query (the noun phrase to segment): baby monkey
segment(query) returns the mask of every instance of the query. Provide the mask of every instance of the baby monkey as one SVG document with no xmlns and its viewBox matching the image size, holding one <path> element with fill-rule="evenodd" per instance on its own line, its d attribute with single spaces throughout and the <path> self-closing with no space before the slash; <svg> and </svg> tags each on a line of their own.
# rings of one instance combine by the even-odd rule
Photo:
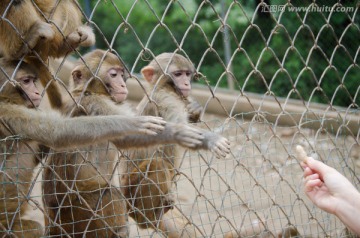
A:
<svg viewBox="0 0 360 238">
<path fill-rule="evenodd" d="M 125 195 L 131 202 L 130 211 L 130 216 L 134 218 L 142 228 L 156 227 L 161 230 L 167 235 L 171 237 L 179 237 L 187 233 L 191 236 L 198 236 L 191 225 L 179 224 L 182 218 L 175 222 L 172 217 L 165 219 L 163 215 L 173 208 L 174 199 L 171 193 L 175 172 L 179 167 L 181 153 L 181 149 L 177 146 L 166 145 L 159 148 L 153 148 L 143 151 L 137 151 L 129 155 L 137 164 L 130 170 L 128 175 L 124 180 L 126 187 Z M 148 84 L 148 93 L 152 99 L 151 103 L 146 95 L 138 106 L 138 112 L 142 115 L 155 115 L 163 117 L 169 123 L 176 123 L 184 125 L 189 125 L 188 121 L 190 117 L 188 109 L 192 99 L 190 98 L 191 88 L 191 82 L 194 75 L 195 69 L 192 63 L 182 55 L 170 53 L 163 53 L 158 56 L 140 71 Z M 200 129 L 204 137 L 201 143 L 191 149 L 208 149 L 214 153 L 219 157 L 225 157 L 230 151 L 230 145 L 227 139 L 210 131 Z"/>
</svg>

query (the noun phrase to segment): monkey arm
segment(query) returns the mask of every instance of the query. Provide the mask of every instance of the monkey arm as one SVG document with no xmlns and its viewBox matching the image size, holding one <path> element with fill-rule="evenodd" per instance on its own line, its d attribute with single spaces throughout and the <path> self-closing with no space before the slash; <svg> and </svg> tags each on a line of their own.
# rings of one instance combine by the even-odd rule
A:
<svg viewBox="0 0 360 238">
<path fill-rule="evenodd" d="M 81 92 L 77 92 L 75 99 L 77 102 L 81 98 L 80 103 L 81 107 L 85 109 L 86 115 L 116 115 L 131 116 L 135 116 L 135 112 L 133 112 L 131 108 L 126 104 L 119 105 L 114 103 L 108 96 L 102 95 L 90 94 L 92 95 L 81 95 Z M 75 106 L 74 102 L 73 101 L 65 103 L 65 112 L 70 113 Z"/>
<path fill-rule="evenodd" d="M 117 140 L 111 141 L 120 149 L 124 149 L 136 147 L 145 147 L 154 145 L 163 144 L 176 143 L 182 146 L 189 148 L 193 148 L 202 144 L 205 138 L 203 135 L 202 131 L 194 127 L 182 124 L 167 123 L 164 130 L 160 133 L 156 135 L 130 135 L 120 138 L 115 139 Z"/>
<path fill-rule="evenodd" d="M 56 113 L 45 113 L 24 107 L 4 103 L 0 105 L 0 129 L 3 129 L 5 134 L 12 135 L 18 135 L 28 139 L 34 140 L 38 142 L 54 149 L 69 148 L 93 144 L 95 142 L 111 140 L 124 135 L 133 134 L 147 134 L 154 135 L 158 132 L 163 130 L 165 123 L 161 118 L 153 117 L 135 117 L 113 116 L 107 116 L 64 118 Z"/>
</svg>

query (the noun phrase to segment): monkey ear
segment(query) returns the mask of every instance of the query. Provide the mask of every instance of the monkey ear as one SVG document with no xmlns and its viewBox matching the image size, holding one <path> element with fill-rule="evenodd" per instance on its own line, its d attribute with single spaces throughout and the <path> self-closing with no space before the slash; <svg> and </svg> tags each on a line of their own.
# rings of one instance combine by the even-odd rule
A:
<svg viewBox="0 0 360 238">
<path fill-rule="evenodd" d="M 151 66 L 144 66 L 146 67 L 142 68 L 141 72 L 146 81 L 148 81 L 150 83 L 154 82 L 153 81 L 154 72 L 154 68 Z"/>
<path fill-rule="evenodd" d="M 83 75 L 81 69 L 80 65 L 79 67 L 78 65 L 72 72 L 72 77 L 76 86 L 78 84 L 83 80 Z"/>
</svg>

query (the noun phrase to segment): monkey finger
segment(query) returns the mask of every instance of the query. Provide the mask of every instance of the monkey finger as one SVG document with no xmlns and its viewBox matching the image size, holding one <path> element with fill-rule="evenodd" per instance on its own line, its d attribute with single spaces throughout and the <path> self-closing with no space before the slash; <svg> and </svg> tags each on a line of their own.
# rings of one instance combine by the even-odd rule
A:
<svg viewBox="0 0 360 238">
<path fill-rule="evenodd" d="M 146 115 L 147 120 L 149 120 L 151 122 L 156 123 L 162 125 L 166 125 L 166 121 L 161 117 L 147 116 Z"/>
<path fill-rule="evenodd" d="M 205 137 L 200 131 L 196 130 L 192 131 L 188 131 L 188 135 L 186 136 L 193 138 L 191 139 L 196 139 L 200 141 L 200 144 L 205 138 Z"/>
<path fill-rule="evenodd" d="M 146 125 L 145 128 L 149 130 L 155 131 L 156 132 L 160 132 L 164 130 L 166 128 L 162 125 L 156 124 L 150 123 Z"/>
<path fill-rule="evenodd" d="M 202 137 L 203 138 L 205 138 L 204 133 L 202 131 L 195 128 L 191 128 L 189 131 Z"/>
<path fill-rule="evenodd" d="M 140 129 L 139 132 L 146 135 L 150 135 L 154 136 L 158 134 L 156 131 L 149 129 Z"/>
<path fill-rule="evenodd" d="M 217 147 L 216 147 L 211 151 L 216 154 L 218 158 L 222 158 L 226 157 L 227 154 L 222 151 L 222 150 Z"/>
<path fill-rule="evenodd" d="M 203 141 L 194 139 L 188 138 L 183 141 L 182 142 L 183 145 L 190 148 L 193 148 L 197 146 L 202 144 L 202 142 Z"/>
<path fill-rule="evenodd" d="M 218 147 L 227 154 L 230 153 L 230 147 L 228 143 L 221 142 L 223 143 L 218 143 L 217 146 Z"/>
</svg>

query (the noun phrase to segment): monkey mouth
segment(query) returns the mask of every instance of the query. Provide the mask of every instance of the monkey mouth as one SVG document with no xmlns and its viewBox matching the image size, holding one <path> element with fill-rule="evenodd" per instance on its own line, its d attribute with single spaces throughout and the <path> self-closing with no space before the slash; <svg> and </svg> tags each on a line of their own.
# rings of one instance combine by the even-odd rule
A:
<svg viewBox="0 0 360 238">
<path fill-rule="evenodd" d="M 112 94 L 119 95 L 126 95 L 129 93 L 125 92 L 115 92 Z"/>
<path fill-rule="evenodd" d="M 117 102 L 121 102 L 125 100 L 126 100 L 128 93 L 122 92 L 116 92 L 118 93 L 113 93 L 112 96 L 113 100 Z"/>
<path fill-rule="evenodd" d="M 180 90 L 183 95 L 184 96 L 188 96 L 189 95 L 191 90 L 189 89 L 180 89 Z"/>
<path fill-rule="evenodd" d="M 41 98 L 37 98 L 39 99 L 31 99 L 32 102 L 36 107 L 40 105 L 41 101 Z"/>
</svg>

